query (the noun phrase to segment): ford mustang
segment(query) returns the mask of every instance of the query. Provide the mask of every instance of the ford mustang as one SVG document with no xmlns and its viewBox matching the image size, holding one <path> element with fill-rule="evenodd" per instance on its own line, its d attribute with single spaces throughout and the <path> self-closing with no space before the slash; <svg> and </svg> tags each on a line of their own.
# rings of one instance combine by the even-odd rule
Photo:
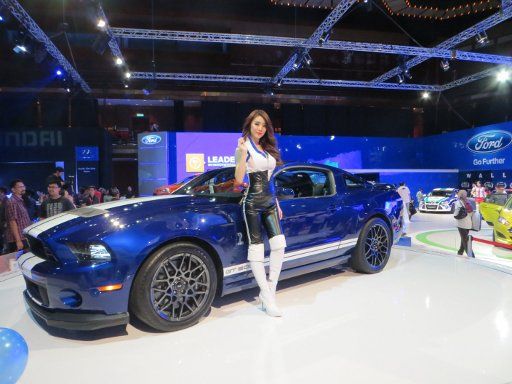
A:
<svg viewBox="0 0 512 384">
<path fill-rule="evenodd" d="M 452 188 L 435 188 L 421 201 L 419 203 L 419 210 L 422 212 L 449 212 L 453 213 L 454 209 L 454 204 L 456 200 L 456 195 L 459 190 Z"/>
<path fill-rule="evenodd" d="M 90 330 L 126 324 L 134 316 L 156 330 L 173 331 L 193 325 L 207 313 L 215 296 L 229 294 L 256 286 L 247 261 L 247 235 L 240 204 L 244 188 L 233 185 L 234 167 L 206 172 L 185 185 L 174 194 L 116 201 L 82 208 L 51 217 L 29 227 L 25 231 L 31 250 L 18 259 L 26 284 L 24 297 L 30 309 L 49 326 L 79 330 Z M 284 215 L 282 223 L 287 245 L 281 278 L 285 279 L 324 268 L 346 263 L 360 273 L 376 273 L 384 268 L 389 258 L 391 247 L 401 236 L 402 220 L 401 216 L 402 202 L 396 191 L 377 188 L 353 175 L 333 167 L 304 163 L 293 163 L 276 169 L 271 180 Z"/>
</svg>

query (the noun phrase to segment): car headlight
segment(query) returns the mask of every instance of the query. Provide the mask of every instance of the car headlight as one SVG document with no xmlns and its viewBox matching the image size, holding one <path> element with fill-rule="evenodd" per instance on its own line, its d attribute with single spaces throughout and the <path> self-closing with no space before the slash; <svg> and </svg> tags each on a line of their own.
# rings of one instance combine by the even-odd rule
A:
<svg viewBox="0 0 512 384">
<path fill-rule="evenodd" d="M 104 245 L 98 244 L 74 243 L 67 243 L 67 244 L 71 251 L 77 258 L 79 261 L 84 262 L 92 261 L 93 262 L 106 262 L 111 261 L 111 255 Z"/>
<path fill-rule="evenodd" d="M 510 223 L 504 218 L 500 216 L 498 219 L 498 222 L 503 225 L 508 226 L 510 226 Z"/>
</svg>

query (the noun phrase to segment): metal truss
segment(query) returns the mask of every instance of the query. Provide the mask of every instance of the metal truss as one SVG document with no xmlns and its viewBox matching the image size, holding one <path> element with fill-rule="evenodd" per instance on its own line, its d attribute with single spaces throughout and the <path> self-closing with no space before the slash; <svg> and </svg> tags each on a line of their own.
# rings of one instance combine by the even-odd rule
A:
<svg viewBox="0 0 512 384">
<path fill-rule="evenodd" d="M 90 87 L 83 79 L 76 70 L 63 55 L 39 26 L 16 0 L 0 0 L 0 3 L 4 5 L 20 23 L 20 24 L 24 26 L 34 39 L 44 45 L 47 52 L 57 61 L 64 71 L 69 74 L 76 83 L 78 83 L 85 92 L 90 93 L 91 91 Z"/>
<path fill-rule="evenodd" d="M 500 12 L 493 15 L 471 27 L 439 44 L 434 48 L 441 49 L 450 49 L 461 43 L 494 26 L 512 17 L 512 5 L 509 0 L 505 0 L 507 3 L 506 7 L 503 7 Z M 374 83 L 381 83 L 397 75 L 403 71 L 403 68 L 396 67 L 371 81 Z M 406 69 L 409 69 L 429 59 L 425 57 L 416 57 L 405 62 Z"/>
<path fill-rule="evenodd" d="M 491 68 L 486 70 L 470 75 L 440 86 L 440 91 L 444 91 L 470 83 L 493 75 L 496 73 L 496 68 Z"/>
<path fill-rule="evenodd" d="M 109 23 L 105 13 L 101 5 L 101 3 L 98 3 L 98 16 L 104 20 L 106 24 L 105 31 L 107 33 L 110 38 L 108 45 L 114 57 L 122 59 L 123 63 L 126 63 L 115 36 Z"/>
<path fill-rule="evenodd" d="M 317 41 L 307 45 L 305 39 L 283 37 L 254 35 L 198 32 L 141 29 L 132 28 L 111 28 L 113 36 L 132 39 L 145 39 L 213 43 L 272 46 L 285 46 L 292 47 L 365 52 L 413 56 L 431 57 L 498 64 L 505 64 L 512 65 L 512 57 L 446 49 L 416 47 L 399 45 L 342 41 L 328 41 L 321 45 Z"/>
<path fill-rule="evenodd" d="M 141 79 L 150 80 L 154 78 L 158 80 L 192 81 L 201 82 L 247 83 L 266 85 L 271 84 L 273 77 L 255 76 L 223 75 L 205 74 L 176 73 L 132 72 L 132 79 Z M 378 84 L 362 81 L 334 80 L 323 80 L 307 78 L 285 78 L 282 82 L 283 85 L 300 85 L 326 87 L 368 88 L 414 91 L 439 91 L 440 87 L 436 85 L 384 83 Z"/>
<path fill-rule="evenodd" d="M 285 65 L 281 69 L 276 76 L 272 79 L 272 83 L 276 84 L 281 82 L 294 67 L 298 60 L 302 58 L 301 55 L 304 55 L 308 53 L 310 49 L 308 46 L 314 43 L 318 43 L 321 37 L 324 36 L 330 32 L 332 28 L 337 22 L 357 0 L 341 0 L 340 2 L 315 31 L 305 42 L 306 47 L 302 51 L 301 53 L 297 52 L 293 53 Z"/>
</svg>

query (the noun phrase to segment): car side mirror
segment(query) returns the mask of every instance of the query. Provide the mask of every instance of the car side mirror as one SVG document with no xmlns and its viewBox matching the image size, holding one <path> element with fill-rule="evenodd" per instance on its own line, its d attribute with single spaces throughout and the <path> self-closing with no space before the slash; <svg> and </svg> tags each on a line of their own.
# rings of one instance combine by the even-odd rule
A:
<svg viewBox="0 0 512 384">
<path fill-rule="evenodd" d="M 282 200 L 291 199 L 295 196 L 295 194 L 292 188 L 289 188 L 277 187 L 276 193 L 278 198 Z"/>
</svg>

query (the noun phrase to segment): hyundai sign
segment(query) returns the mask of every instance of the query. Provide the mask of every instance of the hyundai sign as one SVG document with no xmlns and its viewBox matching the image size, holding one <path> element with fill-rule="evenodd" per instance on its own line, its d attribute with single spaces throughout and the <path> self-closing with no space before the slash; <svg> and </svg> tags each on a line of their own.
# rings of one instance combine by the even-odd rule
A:
<svg viewBox="0 0 512 384">
<path fill-rule="evenodd" d="M 512 140 L 512 136 L 509 132 L 500 130 L 489 130 L 475 135 L 468 140 L 467 144 L 467 148 L 471 151 L 475 153 L 482 154 L 491 153 L 499 151 L 505 148 L 511 144 Z"/>
<path fill-rule="evenodd" d="M 142 144 L 149 145 L 155 145 L 161 142 L 162 138 L 158 135 L 151 134 L 149 135 L 142 136 L 141 140 Z"/>
</svg>

